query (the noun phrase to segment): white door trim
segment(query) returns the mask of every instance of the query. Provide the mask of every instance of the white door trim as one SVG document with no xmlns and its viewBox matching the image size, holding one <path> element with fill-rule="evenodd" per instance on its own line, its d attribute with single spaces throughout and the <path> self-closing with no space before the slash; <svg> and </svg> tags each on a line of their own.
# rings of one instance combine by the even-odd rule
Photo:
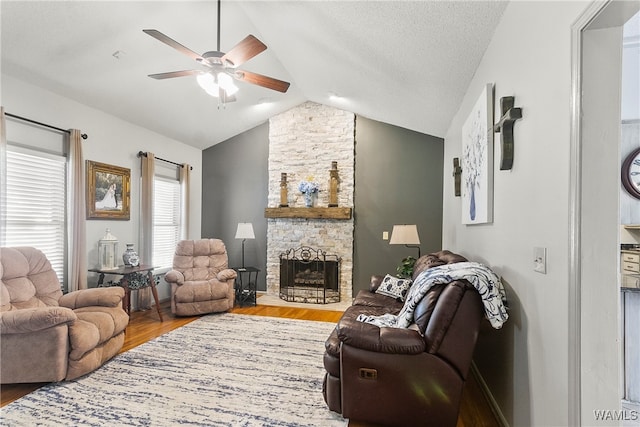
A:
<svg viewBox="0 0 640 427">
<path fill-rule="evenodd" d="M 582 178 L 581 149 L 581 122 L 582 100 L 581 94 L 582 82 L 582 34 L 587 27 L 611 1 L 596 1 L 590 4 L 580 17 L 575 21 L 571 28 L 571 103 L 570 148 L 569 217 L 569 296 L 568 321 L 568 425 L 581 426 L 581 396 L 582 392 L 581 381 L 581 297 L 582 293 L 581 282 L 581 220 L 582 216 L 581 205 Z"/>
</svg>

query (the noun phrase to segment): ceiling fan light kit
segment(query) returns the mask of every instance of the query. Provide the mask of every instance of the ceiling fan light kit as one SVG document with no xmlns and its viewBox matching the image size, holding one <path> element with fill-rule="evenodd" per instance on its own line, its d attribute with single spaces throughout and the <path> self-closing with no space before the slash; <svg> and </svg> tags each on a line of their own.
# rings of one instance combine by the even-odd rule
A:
<svg viewBox="0 0 640 427">
<path fill-rule="evenodd" d="M 239 89 L 234 83 L 232 77 L 223 72 L 218 73 L 216 78 L 211 72 L 205 72 L 198 75 L 196 79 L 201 88 L 205 90 L 210 95 L 217 98 L 221 97 L 220 91 L 224 91 L 223 97 L 230 97 L 237 93 Z"/>
<path fill-rule="evenodd" d="M 155 29 L 146 29 L 142 31 L 183 54 L 193 59 L 201 65 L 207 68 L 206 70 L 189 70 L 152 74 L 148 76 L 155 79 L 163 79 L 195 75 L 199 85 L 209 94 L 220 99 L 223 104 L 227 102 L 235 101 L 234 95 L 239 89 L 234 83 L 234 79 L 284 93 L 288 90 L 291 83 L 236 68 L 267 49 L 266 45 L 251 34 L 246 37 L 226 53 L 220 52 L 220 0 L 218 0 L 218 31 L 217 50 L 206 52 L 200 55 L 191 50 Z"/>
</svg>

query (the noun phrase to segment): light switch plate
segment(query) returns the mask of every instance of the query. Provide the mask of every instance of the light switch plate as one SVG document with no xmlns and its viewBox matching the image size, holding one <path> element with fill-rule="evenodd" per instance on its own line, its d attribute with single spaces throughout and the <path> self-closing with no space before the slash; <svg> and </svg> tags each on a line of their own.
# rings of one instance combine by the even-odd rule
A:
<svg viewBox="0 0 640 427">
<path fill-rule="evenodd" d="M 534 264 L 534 271 L 539 273 L 546 274 L 546 248 L 540 247 L 534 247 L 533 255 L 534 257 L 533 266 Z"/>
<path fill-rule="evenodd" d="M 382 239 L 384 240 L 388 240 L 389 239 L 389 235 L 388 231 L 383 231 L 382 235 Z"/>
</svg>

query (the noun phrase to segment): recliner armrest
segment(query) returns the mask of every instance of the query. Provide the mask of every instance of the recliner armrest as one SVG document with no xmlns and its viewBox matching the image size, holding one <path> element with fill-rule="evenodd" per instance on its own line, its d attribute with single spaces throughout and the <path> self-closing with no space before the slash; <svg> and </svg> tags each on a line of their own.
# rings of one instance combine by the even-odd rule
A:
<svg viewBox="0 0 640 427">
<path fill-rule="evenodd" d="M 77 318 L 76 314 L 70 309 L 65 307 L 51 306 L 9 311 L 0 313 L 0 333 L 5 334 L 14 334 L 27 333 L 47 329 L 62 324 L 74 322 Z"/>
<path fill-rule="evenodd" d="M 419 332 L 413 329 L 397 328 L 386 327 L 382 328 L 368 323 L 358 321 L 350 316 L 340 320 L 336 328 L 340 341 L 351 346 L 365 350 L 376 352 L 399 354 L 418 354 L 425 351 L 426 345 L 423 338 Z"/>
<path fill-rule="evenodd" d="M 115 307 L 121 304 L 121 302 L 124 296 L 124 289 L 116 286 L 114 287 L 109 287 L 93 288 L 74 291 L 64 295 L 58 300 L 59 306 L 75 309 L 83 307 L 99 306 L 108 307 Z"/>
<path fill-rule="evenodd" d="M 217 275 L 218 280 L 223 282 L 228 280 L 230 279 L 234 279 L 237 277 L 237 273 L 235 270 L 226 268 L 228 269 L 221 270 Z"/>
<path fill-rule="evenodd" d="M 183 274 L 179 271 L 175 270 L 170 270 L 165 274 L 164 279 L 167 283 L 175 283 L 179 285 L 183 284 L 185 279 Z"/>
</svg>

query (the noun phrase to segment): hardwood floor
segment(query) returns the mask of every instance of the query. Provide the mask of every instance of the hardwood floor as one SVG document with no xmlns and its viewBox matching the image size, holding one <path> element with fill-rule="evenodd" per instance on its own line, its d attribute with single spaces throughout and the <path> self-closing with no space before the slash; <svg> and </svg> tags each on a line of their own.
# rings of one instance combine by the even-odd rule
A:
<svg viewBox="0 0 640 427">
<path fill-rule="evenodd" d="M 124 352 L 141 344 L 196 320 L 199 317 L 176 317 L 172 314 L 168 303 L 161 303 L 161 311 L 165 322 L 159 322 L 158 315 L 155 310 L 133 312 L 126 333 L 125 341 L 121 352 Z M 493 427 L 499 425 L 496 420 L 479 387 L 473 375 L 469 375 L 469 379 L 464 390 L 458 422 L 456 427 Z M 232 310 L 233 313 L 252 315 L 288 318 L 317 321 L 338 322 L 343 312 L 320 310 L 259 305 L 255 307 L 237 307 Z M 0 407 L 4 406 L 17 399 L 39 388 L 45 384 L 39 383 L 37 384 L 18 384 L 2 385 L 0 391 Z M 349 421 L 349 427 L 376 427 L 371 424 Z"/>
</svg>

